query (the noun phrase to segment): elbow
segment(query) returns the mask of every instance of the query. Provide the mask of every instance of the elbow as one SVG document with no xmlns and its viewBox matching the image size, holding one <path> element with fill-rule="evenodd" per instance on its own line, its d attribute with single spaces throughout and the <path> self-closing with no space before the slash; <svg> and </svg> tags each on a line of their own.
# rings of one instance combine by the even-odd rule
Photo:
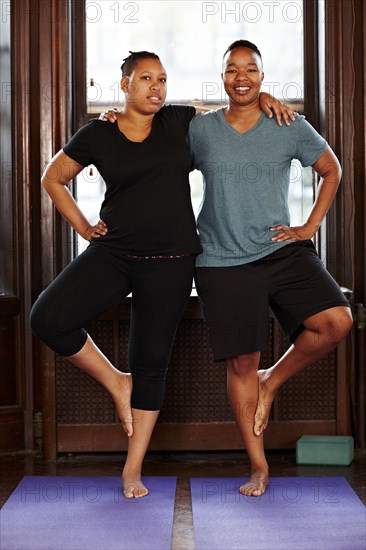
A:
<svg viewBox="0 0 366 550">
<path fill-rule="evenodd" d="M 47 187 L 48 183 L 46 174 L 44 173 L 41 178 L 41 184 L 47 191 Z"/>
<path fill-rule="evenodd" d="M 51 165 L 49 162 L 45 167 L 41 177 L 41 184 L 48 192 L 50 184 L 51 182 L 52 184 L 52 177 L 50 177 L 50 173 Z"/>
<path fill-rule="evenodd" d="M 331 162 L 326 168 L 322 174 L 320 174 L 322 178 L 330 183 L 332 183 L 337 189 L 341 181 L 342 175 L 342 169 L 340 164 L 337 160 L 337 162 Z"/>
<path fill-rule="evenodd" d="M 52 189 L 52 180 L 48 177 L 46 173 L 41 177 L 41 183 L 42 187 L 46 190 L 49 195 Z"/>
<path fill-rule="evenodd" d="M 49 164 L 45 169 L 41 177 L 41 184 L 46 191 L 50 194 L 53 190 L 57 189 L 60 184 L 63 185 L 63 183 L 60 178 L 60 174 L 57 165 Z"/>
</svg>

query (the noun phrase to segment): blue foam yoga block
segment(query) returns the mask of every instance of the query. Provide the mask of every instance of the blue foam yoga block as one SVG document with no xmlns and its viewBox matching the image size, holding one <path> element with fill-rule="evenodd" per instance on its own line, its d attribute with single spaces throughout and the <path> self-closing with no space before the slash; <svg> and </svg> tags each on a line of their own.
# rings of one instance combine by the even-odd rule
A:
<svg viewBox="0 0 366 550">
<path fill-rule="evenodd" d="M 352 461 L 354 457 L 354 440 L 352 436 L 316 436 L 304 435 L 296 442 L 296 460 L 297 464 L 341 465 L 349 465 Z"/>
</svg>

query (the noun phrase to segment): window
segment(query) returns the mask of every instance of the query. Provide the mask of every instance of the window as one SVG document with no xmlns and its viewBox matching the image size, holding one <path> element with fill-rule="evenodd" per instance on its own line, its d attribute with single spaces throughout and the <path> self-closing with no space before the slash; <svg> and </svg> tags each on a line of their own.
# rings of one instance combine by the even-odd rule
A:
<svg viewBox="0 0 366 550">
<path fill-rule="evenodd" d="M 244 38 L 257 44 L 262 53 L 266 77 L 263 89 L 288 102 L 295 103 L 300 110 L 303 103 L 303 33 L 302 0 L 283 2 L 265 1 L 243 2 L 157 1 L 126 2 L 105 0 L 99 3 L 89 0 L 85 1 L 86 42 L 87 112 L 98 113 L 108 106 L 115 105 L 124 99 L 119 86 L 120 78 L 119 66 L 129 51 L 148 50 L 158 54 L 167 70 L 168 76 L 168 102 L 193 102 L 201 104 L 219 104 L 226 101 L 220 77 L 222 56 L 228 45 L 237 39 Z"/>
<path fill-rule="evenodd" d="M 82 47 L 83 56 L 77 55 L 76 75 L 85 74 L 85 80 L 80 89 L 84 92 L 76 100 L 78 126 L 107 108 L 118 106 L 124 98 L 119 86 L 121 76 L 120 65 L 130 51 L 149 50 L 158 54 L 167 70 L 168 76 L 168 103 L 186 103 L 213 108 L 227 103 L 220 77 L 222 56 L 228 45 L 236 39 L 245 38 L 257 44 L 263 56 L 265 79 L 262 89 L 269 92 L 289 104 L 301 114 L 304 110 L 305 91 L 304 74 L 304 16 L 305 0 L 296 0 L 285 2 L 265 0 L 250 2 L 148 1 L 108 1 L 98 2 L 86 0 L 82 10 L 85 35 Z M 301 224 L 306 218 L 313 201 L 314 183 L 311 169 L 300 170 L 294 162 L 291 179 L 289 200 L 292 224 Z M 105 187 L 96 169 L 86 168 L 77 179 L 77 195 L 78 203 L 92 223 L 96 222 Z M 193 172 L 190 178 L 193 207 L 197 215 L 202 197 L 201 173 Z M 84 249 L 87 243 L 79 238 L 78 253 Z M 80 24 L 75 30 L 80 36 Z"/>
</svg>

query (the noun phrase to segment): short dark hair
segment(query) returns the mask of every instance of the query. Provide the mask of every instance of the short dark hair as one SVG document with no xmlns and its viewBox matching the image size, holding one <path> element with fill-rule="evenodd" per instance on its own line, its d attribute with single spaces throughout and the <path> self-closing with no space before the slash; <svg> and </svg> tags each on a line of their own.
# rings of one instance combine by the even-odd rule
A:
<svg viewBox="0 0 366 550">
<path fill-rule="evenodd" d="M 260 52 L 256 45 L 251 42 L 247 40 L 240 39 L 235 41 L 228 47 L 223 56 L 223 59 L 226 55 L 226 54 L 236 48 L 246 48 L 250 49 L 259 55 L 259 56 L 262 62 L 262 57 Z"/>
<path fill-rule="evenodd" d="M 142 59 L 150 58 L 160 60 L 158 56 L 154 53 L 146 51 L 141 51 L 135 52 L 129 51 L 130 55 L 123 59 L 123 62 L 121 66 L 122 76 L 130 76 L 139 61 Z"/>
</svg>

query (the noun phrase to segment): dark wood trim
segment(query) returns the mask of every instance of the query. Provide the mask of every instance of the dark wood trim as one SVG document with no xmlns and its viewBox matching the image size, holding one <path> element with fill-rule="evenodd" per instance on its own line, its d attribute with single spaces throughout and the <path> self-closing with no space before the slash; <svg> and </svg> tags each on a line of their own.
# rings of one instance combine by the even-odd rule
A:
<svg viewBox="0 0 366 550">
<path fill-rule="evenodd" d="M 365 371 L 366 357 L 366 321 L 365 317 L 366 297 L 366 190 L 365 184 L 366 180 L 366 7 L 365 2 L 356 5 L 357 17 L 355 21 L 355 41 L 357 45 L 354 54 L 355 73 L 359 76 L 355 92 L 354 112 L 356 121 L 355 136 L 355 181 L 357 192 L 355 199 L 355 221 L 357 229 L 355 233 L 355 248 L 357 252 L 355 260 L 355 277 L 356 281 L 355 296 L 356 327 L 355 332 L 355 355 L 356 359 L 355 376 L 356 385 L 355 390 L 355 402 L 357 443 L 361 448 L 366 448 L 366 375 Z"/>
<path fill-rule="evenodd" d="M 24 412 L 18 408 L 12 408 L 1 408 L 0 437 L 0 452 L 9 452 L 22 450 L 24 449 L 25 435 Z"/>
<path fill-rule="evenodd" d="M 55 97 L 53 97 L 53 147 L 55 152 L 61 149 L 63 145 L 67 142 L 71 134 L 72 91 L 71 42 L 71 13 L 70 2 L 57 2 L 52 4 L 53 13 L 52 36 L 52 82 L 55 83 Z M 56 272 L 58 273 L 70 262 L 73 257 L 73 232 L 67 222 L 63 219 L 61 215 L 57 212 L 55 216 L 55 234 L 56 244 L 58 252 L 55 259 L 55 264 Z"/>
<path fill-rule="evenodd" d="M 320 127 L 319 100 L 319 66 L 318 43 L 318 0 L 304 0 L 303 8 L 304 26 L 304 112 L 308 121 L 319 131 Z"/>
<path fill-rule="evenodd" d="M 346 390 L 350 387 L 350 379 L 351 379 L 348 359 L 350 356 L 350 349 L 352 342 L 350 335 L 347 339 L 338 344 L 336 352 L 337 356 L 337 374 L 336 391 L 337 389 L 336 402 L 337 406 L 336 415 L 337 435 L 351 435 L 351 413 L 350 392 Z"/>
<path fill-rule="evenodd" d="M 75 131 L 86 123 L 87 114 L 86 109 L 86 98 L 87 94 L 86 81 L 86 42 L 85 37 L 86 35 L 85 0 L 75 0 L 73 3 L 73 25 L 72 29 L 73 51 L 74 83 L 73 81 L 73 130 Z"/>
<path fill-rule="evenodd" d="M 338 282 L 347 288 L 354 289 L 354 200 L 353 190 L 354 186 L 354 174 L 352 165 L 354 141 L 353 136 L 354 129 L 353 108 L 355 82 L 352 55 L 353 43 L 352 30 L 354 26 L 354 17 L 352 13 L 354 6 L 353 0 L 342 2 L 327 0 L 326 5 L 326 88 L 327 92 L 326 111 L 326 138 L 340 160 L 343 170 L 343 179 L 335 200 L 328 214 L 327 227 L 328 242 L 327 253 L 327 265 L 329 270 Z"/>
<path fill-rule="evenodd" d="M 49 2 L 49 0 L 40 0 L 38 16 L 39 32 L 39 87 L 42 92 L 39 109 L 40 131 L 40 166 L 44 167 L 58 150 L 60 150 L 70 135 L 71 91 L 70 21 L 69 2 Z M 39 208 L 41 223 L 41 240 L 43 252 L 42 271 L 42 288 L 47 286 L 70 259 L 69 232 L 66 224 L 55 210 L 46 192 L 40 188 Z M 54 459 L 56 451 L 55 374 L 55 365 L 54 354 L 43 344 L 37 343 L 36 361 L 41 371 L 42 389 L 43 423 L 44 450 L 45 458 L 49 460 Z"/>
<path fill-rule="evenodd" d="M 53 461 L 56 457 L 57 447 L 56 407 L 55 374 L 55 354 L 47 347 L 40 342 L 37 346 L 38 354 L 38 360 L 42 367 L 43 376 L 42 379 L 42 423 L 43 445 L 43 453 L 45 460 Z"/>
<path fill-rule="evenodd" d="M 326 89 L 327 93 L 326 112 L 326 138 L 342 163 L 343 172 L 342 182 L 327 218 L 328 245 L 327 250 L 327 266 L 331 273 L 342 286 L 352 289 L 354 306 L 366 303 L 366 253 L 365 249 L 366 235 L 366 193 L 365 189 L 366 171 L 365 137 L 366 131 L 366 87 L 365 83 L 366 67 L 366 8 L 363 0 L 349 0 L 341 2 L 337 0 L 326 0 Z M 364 367 L 365 327 L 363 323 L 363 328 L 357 329 L 350 341 L 347 354 L 343 359 L 345 369 L 351 372 L 351 381 L 350 394 L 352 398 L 353 421 L 357 445 L 365 446 L 366 439 L 364 418 L 365 412 L 364 406 L 366 390 L 363 377 Z"/>
<path fill-rule="evenodd" d="M 151 451 L 162 450 L 180 451 L 185 450 L 228 450 L 243 449 L 243 444 L 235 422 L 219 423 L 157 423 L 149 447 Z M 57 452 L 82 452 L 123 451 L 127 450 L 128 441 L 120 425 L 92 425 L 57 425 Z M 298 422 L 271 422 L 265 433 L 265 448 L 294 448 L 297 440 L 304 434 L 313 435 L 336 435 L 336 426 L 334 421 L 300 421 Z"/>
<path fill-rule="evenodd" d="M 30 75 L 31 67 L 29 55 L 31 6 L 29 0 L 25 0 L 23 4 L 16 2 L 11 3 L 12 45 L 12 88 L 17 91 L 13 96 L 13 172 L 14 210 L 17 214 L 15 221 L 15 245 L 14 250 L 16 271 L 17 275 L 16 286 L 17 297 L 10 299 L 8 305 L 13 305 L 17 310 L 16 336 L 17 348 L 16 361 L 18 388 L 18 404 L 22 411 L 22 421 L 24 425 L 22 431 L 24 440 L 21 448 L 28 450 L 33 449 L 33 378 L 32 341 L 28 321 L 31 304 L 31 218 L 29 214 L 31 210 L 30 189 L 31 144 L 30 129 Z M 19 434 L 19 430 L 15 430 L 15 434 Z"/>
<path fill-rule="evenodd" d="M 19 297 L 15 296 L 0 296 L 0 317 L 15 316 L 19 314 L 21 307 L 21 303 Z"/>
<path fill-rule="evenodd" d="M 0 132 L 1 186 L 0 217 L 2 221 L 0 231 L 0 260 L 1 264 L 0 293 L 1 297 L 17 295 L 16 270 L 17 247 L 16 232 L 16 195 L 14 187 L 14 155 L 12 137 L 14 126 L 13 119 L 14 107 L 12 49 L 12 37 L 13 33 L 12 24 L 11 7 L 8 2 L 1 4 L 0 40 L 1 56 L 0 77 L 2 89 L 1 98 Z"/>
<path fill-rule="evenodd" d="M 40 120 L 40 161 L 41 171 L 67 141 L 70 135 L 71 91 L 69 8 L 69 2 L 49 2 L 49 0 L 39 0 L 39 85 L 41 96 L 39 116 Z M 40 198 L 41 234 L 43 251 L 42 274 L 42 287 L 47 286 L 68 262 L 70 258 L 68 243 L 70 239 L 66 223 L 55 210 L 47 193 L 41 188 Z"/>
</svg>

